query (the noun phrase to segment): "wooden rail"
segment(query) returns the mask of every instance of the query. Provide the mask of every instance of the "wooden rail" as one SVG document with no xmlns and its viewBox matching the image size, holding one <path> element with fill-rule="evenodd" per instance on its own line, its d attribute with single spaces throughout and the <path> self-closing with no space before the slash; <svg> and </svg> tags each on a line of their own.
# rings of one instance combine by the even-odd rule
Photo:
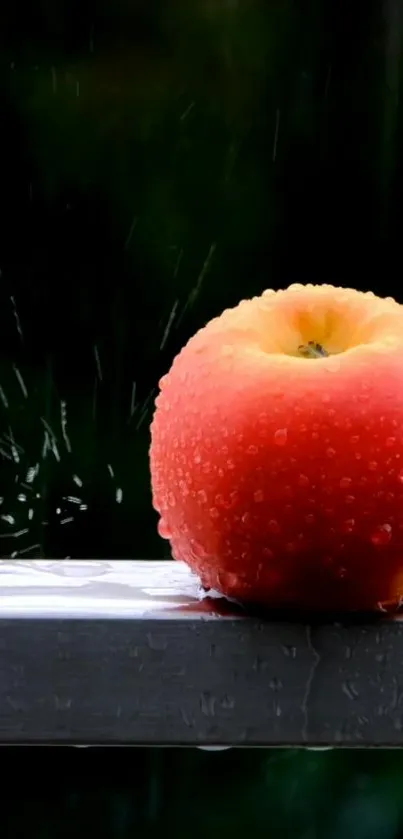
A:
<svg viewBox="0 0 403 839">
<path fill-rule="evenodd" d="M 247 616 L 237 606 L 219 598 L 205 598 L 187 568 L 178 562 L 128 561 L 20 561 L 0 562 L 0 744 L 23 743 L 268 746 L 401 746 L 403 742 L 403 626 L 401 620 L 305 622 Z"/>
</svg>

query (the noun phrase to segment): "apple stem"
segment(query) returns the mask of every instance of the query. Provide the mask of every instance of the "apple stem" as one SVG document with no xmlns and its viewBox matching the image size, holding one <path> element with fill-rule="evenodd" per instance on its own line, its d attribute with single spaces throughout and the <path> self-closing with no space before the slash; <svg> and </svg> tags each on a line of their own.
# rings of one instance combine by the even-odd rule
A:
<svg viewBox="0 0 403 839">
<path fill-rule="evenodd" d="M 309 341 L 308 344 L 301 344 L 298 348 L 299 354 L 307 358 L 313 358 L 328 357 L 329 353 L 325 350 L 323 346 L 317 342 L 313 341 Z"/>
</svg>

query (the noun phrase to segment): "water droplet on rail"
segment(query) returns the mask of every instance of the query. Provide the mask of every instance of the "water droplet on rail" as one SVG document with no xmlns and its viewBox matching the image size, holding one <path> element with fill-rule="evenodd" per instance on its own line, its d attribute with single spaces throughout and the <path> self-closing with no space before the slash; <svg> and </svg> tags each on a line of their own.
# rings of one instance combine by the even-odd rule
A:
<svg viewBox="0 0 403 839">
<path fill-rule="evenodd" d="M 342 690 L 345 695 L 351 700 L 353 701 L 357 699 L 359 695 L 357 690 L 351 682 L 345 681 L 342 685 Z"/>
<path fill-rule="evenodd" d="M 275 445 L 279 446 L 283 446 L 286 445 L 287 441 L 288 433 L 287 428 L 282 428 L 277 430 L 276 430 L 274 434 L 274 441 Z"/>
<path fill-rule="evenodd" d="M 372 543 L 376 546 L 381 547 L 387 545 L 391 541 L 392 535 L 392 528 L 390 524 L 385 523 L 376 527 L 372 533 L 370 538 Z"/>
</svg>

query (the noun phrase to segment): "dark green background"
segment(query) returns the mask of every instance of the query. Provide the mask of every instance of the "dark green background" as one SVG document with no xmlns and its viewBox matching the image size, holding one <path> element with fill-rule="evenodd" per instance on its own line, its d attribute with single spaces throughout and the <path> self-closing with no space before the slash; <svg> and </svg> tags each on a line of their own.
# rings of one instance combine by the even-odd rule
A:
<svg viewBox="0 0 403 839">
<path fill-rule="evenodd" d="M 403 19 L 400 0 L 86 0 L 4 0 L 0 9 L 0 451 L 0 556 L 159 558 L 169 552 L 157 535 L 149 488 L 148 460 L 149 424 L 158 381 L 190 334 L 221 310 L 268 287 L 279 288 L 293 282 L 330 282 L 402 297 L 400 282 L 402 167 L 401 53 Z M 124 837 L 174 832 L 177 837 L 253 835 L 368 839 L 398 836 L 403 785 L 401 753 L 222 753 L 138 751 L 91 758 L 78 751 L 75 766 L 55 752 L 44 762 L 42 787 L 33 761 L 20 757 L 14 775 L 3 751 L 10 789 L 5 807 L 12 835 L 46 836 L 89 835 Z M 102 804 L 88 789 L 102 791 Z"/>
</svg>

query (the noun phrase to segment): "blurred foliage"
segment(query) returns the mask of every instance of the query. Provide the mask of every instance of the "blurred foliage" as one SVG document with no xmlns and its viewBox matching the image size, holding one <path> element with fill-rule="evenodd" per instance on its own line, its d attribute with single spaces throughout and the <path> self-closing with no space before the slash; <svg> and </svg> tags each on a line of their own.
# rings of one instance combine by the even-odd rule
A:
<svg viewBox="0 0 403 839">
<path fill-rule="evenodd" d="M 273 839 L 399 839 L 403 836 L 403 760 L 401 751 L 335 750 L 318 752 L 303 750 L 231 750 L 212 754 L 194 749 L 113 749 L 113 774 L 110 749 L 56 749 L 42 751 L 41 784 L 35 782 L 36 749 L 24 749 L 22 759 L 9 749 L 5 754 L 8 769 L 2 816 L 3 835 L 36 839 L 92 836 L 96 839 L 130 839 L 136 835 L 144 839 L 166 835 L 176 839 L 211 837 L 215 839 L 269 836 Z"/>
<path fill-rule="evenodd" d="M 402 127 L 400 103 L 402 16 L 398 0 L 191 0 L 4 0 L 0 10 L 1 189 L 0 194 L 0 547 L 2 556 L 166 557 L 167 547 L 158 537 L 149 489 L 148 428 L 158 380 L 189 336 L 210 318 L 242 298 L 297 281 L 330 282 L 392 294 L 400 250 L 401 165 L 399 152 Z M 190 750 L 119 750 L 112 760 L 96 751 L 43 752 L 39 782 L 36 752 L 3 753 L 7 793 L 3 798 L 2 833 L 16 837 L 114 836 L 232 837 L 244 835 L 314 839 L 395 839 L 403 835 L 402 752 L 233 751 L 211 754 Z"/>
</svg>

